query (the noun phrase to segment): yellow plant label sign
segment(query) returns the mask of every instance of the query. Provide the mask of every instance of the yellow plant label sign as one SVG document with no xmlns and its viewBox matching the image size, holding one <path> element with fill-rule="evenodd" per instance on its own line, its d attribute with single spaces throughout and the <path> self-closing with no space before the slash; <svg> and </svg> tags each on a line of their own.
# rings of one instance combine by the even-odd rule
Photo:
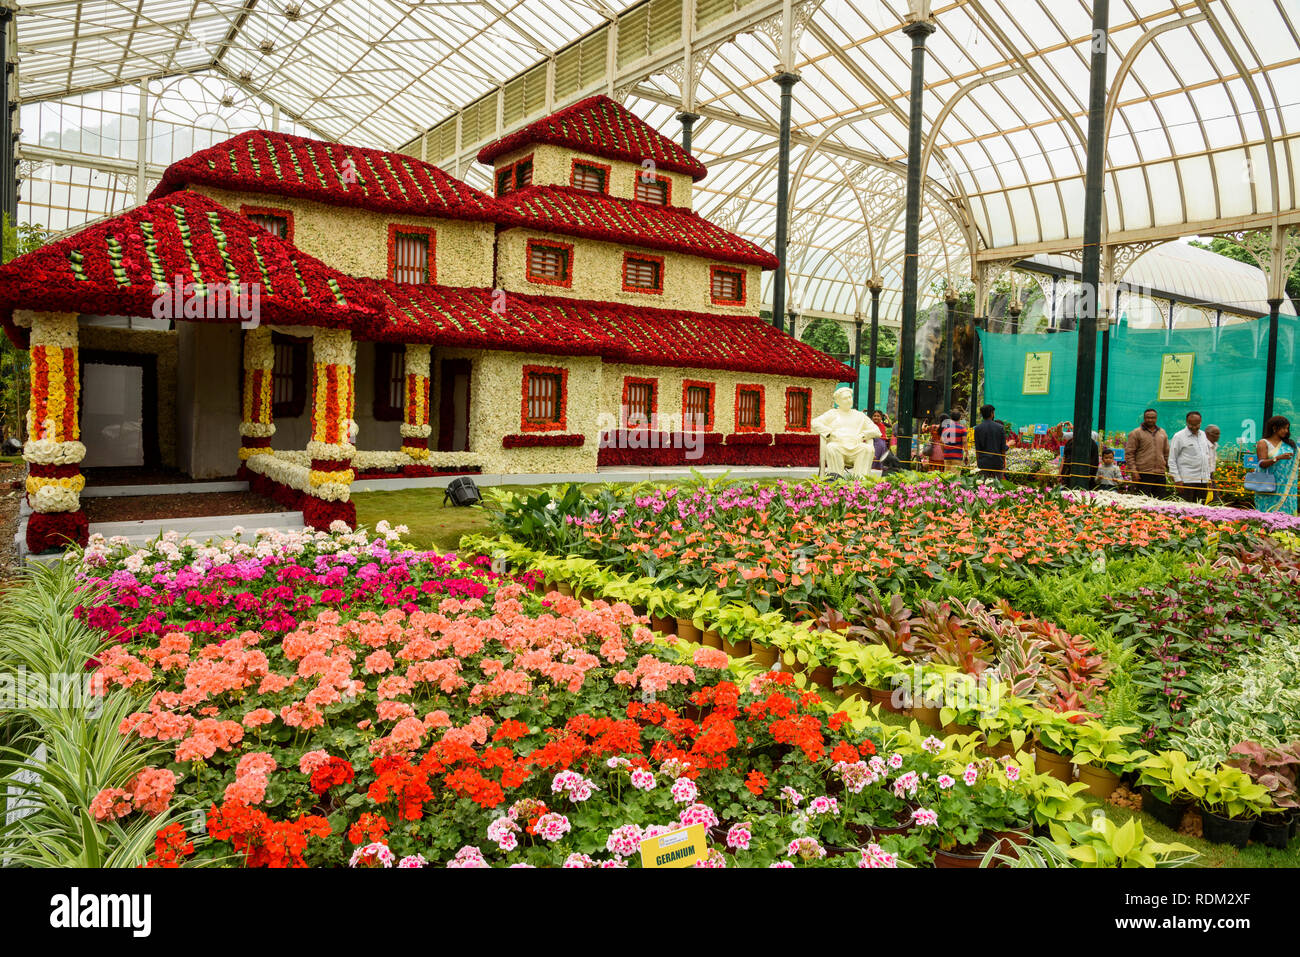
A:
<svg viewBox="0 0 1300 957">
<path fill-rule="evenodd" d="M 1190 401 L 1192 376 L 1195 357 L 1195 353 L 1176 353 L 1174 354 L 1163 354 L 1162 359 L 1160 384 L 1157 401 Z"/>
<path fill-rule="evenodd" d="M 1023 375 L 1022 394 L 1029 395 L 1046 395 L 1050 393 L 1050 384 L 1052 353 L 1046 352 L 1031 352 L 1026 355 Z"/>
<path fill-rule="evenodd" d="M 649 869 L 691 867 L 697 861 L 704 859 L 708 853 L 705 829 L 702 824 L 695 824 L 641 841 L 640 847 L 642 867 Z"/>
</svg>

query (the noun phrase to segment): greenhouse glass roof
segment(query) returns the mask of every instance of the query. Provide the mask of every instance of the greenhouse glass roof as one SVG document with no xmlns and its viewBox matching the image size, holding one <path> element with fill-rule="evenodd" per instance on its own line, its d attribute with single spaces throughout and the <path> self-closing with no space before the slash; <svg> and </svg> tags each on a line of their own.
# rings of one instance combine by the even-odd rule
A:
<svg viewBox="0 0 1300 957">
<path fill-rule="evenodd" d="M 667 135 L 679 136 L 682 109 L 698 114 L 693 147 L 710 172 L 696 187 L 696 210 L 768 249 L 775 233 L 777 70 L 784 67 L 802 76 L 794 89 L 790 301 L 808 313 L 848 316 L 862 310 L 873 275 L 884 280 L 883 315 L 896 316 L 901 283 L 902 215 L 910 41 L 901 32 L 909 10 L 905 0 L 646 0 L 632 5 L 591 0 L 239 0 L 32 0 L 16 16 L 20 95 L 26 109 L 150 81 L 153 88 L 185 73 L 229 92 L 200 105 L 231 133 L 248 126 L 219 115 L 251 98 L 274 105 L 283 130 L 363 145 L 406 149 L 485 189 L 489 177 L 472 157 L 487 143 L 592 92 L 609 92 Z M 1294 0 L 1111 0 L 1105 216 L 1107 242 L 1132 244 L 1300 221 L 1300 5 Z M 925 129 L 928 160 L 921 237 L 922 305 L 948 282 L 969 282 L 973 265 L 1076 251 L 1081 241 L 1091 4 L 1083 0 L 936 0 L 926 62 Z"/>
</svg>

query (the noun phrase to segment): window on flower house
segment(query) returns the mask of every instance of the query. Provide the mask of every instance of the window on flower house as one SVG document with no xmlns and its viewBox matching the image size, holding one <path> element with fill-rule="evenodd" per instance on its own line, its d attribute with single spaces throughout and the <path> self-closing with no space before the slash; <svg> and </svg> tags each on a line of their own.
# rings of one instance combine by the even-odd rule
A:
<svg viewBox="0 0 1300 957">
<path fill-rule="evenodd" d="M 625 253 L 623 285 L 625 291 L 663 292 L 663 261 L 661 257 L 637 256 Z"/>
<path fill-rule="evenodd" d="M 626 427 L 633 428 L 649 424 L 655 412 L 655 383 L 651 380 L 638 380 L 629 378 L 625 381 L 624 396 L 625 418 L 624 423 Z"/>
<path fill-rule="evenodd" d="M 496 196 L 503 196 L 532 184 L 532 157 L 529 156 L 497 171 L 496 176 Z"/>
<path fill-rule="evenodd" d="M 289 239 L 289 221 L 287 217 L 265 213 L 247 213 L 247 218 L 279 238 Z"/>
<path fill-rule="evenodd" d="M 571 179 L 571 185 L 577 189 L 602 194 L 606 192 L 607 170 L 600 166 L 575 161 L 572 168 Z"/>
<path fill-rule="evenodd" d="M 557 369 L 530 369 L 525 371 L 524 428 L 563 428 L 564 414 L 564 380 L 562 371 Z"/>
<path fill-rule="evenodd" d="M 309 341 L 275 333 L 271 339 L 274 353 L 272 372 L 272 418 L 295 418 L 302 415 L 306 406 Z"/>
<path fill-rule="evenodd" d="M 786 390 L 786 429 L 797 431 L 807 431 L 810 427 L 811 397 L 811 390 L 802 388 L 791 387 Z"/>
<path fill-rule="evenodd" d="M 373 417 L 378 421 L 400 421 L 403 417 L 405 409 L 406 388 L 405 347 L 401 345 L 375 344 Z"/>
<path fill-rule="evenodd" d="M 539 241 L 529 241 L 527 248 L 527 277 L 530 281 L 546 283 L 554 285 L 569 285 L 571 281 L 571 255 L 572 247 L 566 244 L 551 243 Z"/>
<path fill-rule="evenodd" d="M 389 277 L 392 281 L 403 284 L 426 284 L 434 281 L 433 256 L 434 231 L 417 227 L 401 228 L 393 226 L 390 231 L 389 250 Z"/>
<path fill-rule="evenodd" d="M 738 430 L 747 430 L 755 431 L 763 429 L 763 394 L 761 388 L 740 386 L 737 389 L 736 416 L 736 425 Z"/>
<path fill-rule="evenodd" d="M 684 431 L 698 431 L 711 429 L 713 422 L 713 386 L 705 384 L 688 384 L 684 386 L 683 407 L 683 422 L 682 427 Z"/>
<path fill-rule="evenodd" d="M 717 267 L 711 267 L 711 297 L 714 304 L 733 305 L 743 305 L 745 301 L 745 274 L 742 270 Z"/>
<path fill-rule="evenodd" d="M 636 175 L 635 192 L 635 199 L 641 202 L 658 206 L 667 206 L 669 195 L 669 181 L 664 177 L 657 176 L 639 170 Z"/>
</svg>

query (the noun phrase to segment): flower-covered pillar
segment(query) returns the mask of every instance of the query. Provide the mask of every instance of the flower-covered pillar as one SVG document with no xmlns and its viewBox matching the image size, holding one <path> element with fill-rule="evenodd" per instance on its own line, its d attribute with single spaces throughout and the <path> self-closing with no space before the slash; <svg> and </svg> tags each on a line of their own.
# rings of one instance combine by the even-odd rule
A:
<svg viewBox="0 0 1300 957">
<path fill-rule="evenodd" d="M 274 362 L 274 352 L 271 329 L 264 325 L 245 331 L 243 365 L 244 373 L 240 431 L 241 445 L 239 452 L 242 467 L 252 456 L 272 453 L 271 443 L 275 430 L 272 415 L 272 378 Z"/>
<path fill-rule="evenodd" d="M 314 382 L 311 419 L 312 432 L 307 450 L 311 464 L 303 511 L 306 525 L 324 531 L 336 520 L 355 528 L 355 505 L 350 500 L 350 490 L 355 474 L 351 466 L 355 452 L 355 347 L 349 330 L 316 328 L 314 332 Z"/>
<path fill-rule="evenodd" d="M 75 313 L 31 313 L 26 317 L 15 315 L 17 322 L 30 317 L 30 405 L 27 418 L 28 439 L 24 446 L 24 458 L 28 464 L 26 491 L 33 513 L 29 518 L 26 535 L 28 550 L 35 553 L 65 546 L 70 541 L 84 546 L 88 538 L 88 522 L 78 497 L 85 484 L 79 464 L 85 458 L 86 448 L 80 441 L 79 409 L 80 389 L 77 317 Z"/>
<path fill-rule="evenodd" d="M 430 357 L 431 349 L 430 345 L 408 344 L 405 348 L 405 420 L 400 429 L 402 440 L 402 451 L 413 459 L 423 461 L 429 457 L 429 439 L 431 434 L 430 415 Z"/>
</svg>

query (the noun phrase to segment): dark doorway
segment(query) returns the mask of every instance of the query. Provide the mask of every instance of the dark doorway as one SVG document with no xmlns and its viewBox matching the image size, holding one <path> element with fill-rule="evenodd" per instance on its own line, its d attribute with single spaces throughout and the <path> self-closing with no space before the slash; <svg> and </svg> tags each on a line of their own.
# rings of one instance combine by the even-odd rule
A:
<svg viewBox="0 0 1300 957">
<path fill-rule="evenodd" d="M 131 467 L 158 468 L 160 464 L 158 425 L 158 391 L 157 358 L 155 354 L 82 349 L 80 353 L 81 374 L 80 416 L 82 440 L 88 449 L 83 467 Z"/>
<path fill-rule="evenodd" d="M 439 424 L 437 450 L 444 452 L 469 451 L 470 372 L 472 363 L 466 359 L 447 359 L 440 362 L 440 376 Z"/>
</svg>

